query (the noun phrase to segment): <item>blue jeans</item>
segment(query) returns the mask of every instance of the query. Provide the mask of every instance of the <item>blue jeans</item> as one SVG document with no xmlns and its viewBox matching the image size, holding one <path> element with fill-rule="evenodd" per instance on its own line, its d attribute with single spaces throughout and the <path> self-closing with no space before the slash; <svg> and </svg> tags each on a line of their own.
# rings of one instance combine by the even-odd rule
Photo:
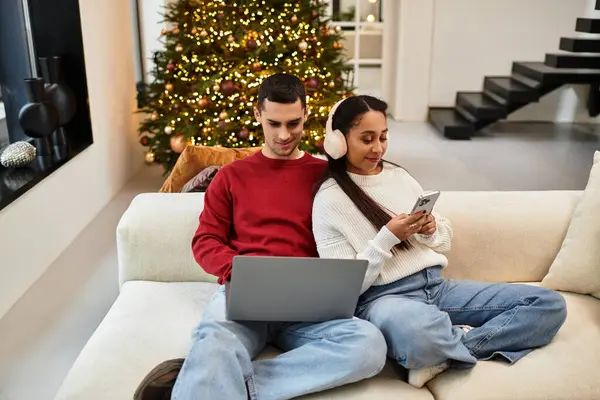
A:
<svg viewBox="0 0 600 400">
<path fill-rule="evenodd" d="M 380 331 L 368 322 L 358 319 L 335 320 L 321 323 L 290 323 L 236 322 L 225 320 L 225 289 L 222 285 L 214 295 L 193 335 L 191 347 L 173 389 L 172 399 L 181 400 L 193 399 L 228 400 L 276 400 L 287 399 L 332 388 L 374 376 L 382 370 L 386 360 L 386 343 Z M 285 353 L 271 359 L 252 361 L 263 349 L 267 343 L 272 343 Z"/>
<path fill-rule="evenodd" d="M 566 319 L 566 306 L 563 297 L 554 291 L 528 285 L 446 280 L 441 277 L 441 267 L 432 267 L 389 284 L 372 287 L 361 295 L 357 309 L 357 316 L 371 322 L 381 330 L 387 341 L 389 357 L 408 369 L 428 367 L 447 361 L 455 368 L 469 368 L 474 366 L 478 360 L 500 358 L 512 364 L 533 350 L 550 342 Z M 467 333 L 455 325 L 469 325 L 475 327 Z"/>
</svg>

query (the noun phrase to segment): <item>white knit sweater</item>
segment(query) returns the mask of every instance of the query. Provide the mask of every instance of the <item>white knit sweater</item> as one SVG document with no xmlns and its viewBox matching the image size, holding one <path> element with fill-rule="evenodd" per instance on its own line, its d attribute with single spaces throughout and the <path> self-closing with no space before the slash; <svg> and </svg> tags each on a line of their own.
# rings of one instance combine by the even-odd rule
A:
<svg viewBox="0 0 600 400">
<path fill-rule="evenodd" d="M 450 222 L 446 219 L 434 212 L 437 223 L 437 231 L 433 235 L 427 236 L 417 234 L 408 239 L 412 247 L 407 250 L 401 249 L 392 253 L 392 248 L 401 241 L 385 226 L 377 231 L 333 179 L 329 179 L 320 188 L 315 198 L 313 209 L 313 230 L 319 254 L 323 258 L 350 259 L 364 259 L 369 262 L 361 294 L 373 285 L 377 286 L 387 284 L 408 276 L 429 267 L 438 265 L 447 267 L 447 259 L 442 253 L 450 250 L 452 231 Z M 395 214 L 410 213 L 418 196 L 422 194 L 423 190 L 419 183 L 403 169 L 384 163 L 384 168 L 379 174 L 366 176 L 349 173 L 350 177 L 381 206 Z"/>
</svg>

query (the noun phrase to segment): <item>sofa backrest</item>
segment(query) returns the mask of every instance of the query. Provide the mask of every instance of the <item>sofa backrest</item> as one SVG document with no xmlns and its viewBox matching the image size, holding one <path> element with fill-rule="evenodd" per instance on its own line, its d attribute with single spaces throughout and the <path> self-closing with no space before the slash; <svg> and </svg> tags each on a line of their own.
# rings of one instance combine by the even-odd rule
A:
<svg viewBox="0 0 600 400">
<path fill-rule="evenodd" d="M 582 192 L 566 191 L 523 191 L 519 192 L 449 192 L 443 193 L 435 210 L 451 220 L 453 227 L 452 249 L 448 255 L 449 263 L 448 267 L 444 272 L 445 276 L 457 279 L 467 279 L 498 282 L 539 282 L 544 277 L 561 246 L 575 207 L 581 197 Z"/>
<path fill-rule="evenodd" d="M 453 225 L 454 237 L 445 275 L 453 278 L 513 282 L 540 281 L 547 272 L 562 243 L 573 211 L 582 192 L 562 191 L 541 192 L 443 192 L 434 210 L 450 219 Z M 203 206 L 203 193 L 172 194 L 162 193 L 149 193 L 137 196 L 123 216 L 117 228 L 117 240 L 119 260 L 119 278 L 120 284 L 130 280 L 175 281 L 217 281 L 214 277 L 207 274 L 197 265 L 191 252 L 191 239 L 198 225 L 198 218 Z"/>
</svg>

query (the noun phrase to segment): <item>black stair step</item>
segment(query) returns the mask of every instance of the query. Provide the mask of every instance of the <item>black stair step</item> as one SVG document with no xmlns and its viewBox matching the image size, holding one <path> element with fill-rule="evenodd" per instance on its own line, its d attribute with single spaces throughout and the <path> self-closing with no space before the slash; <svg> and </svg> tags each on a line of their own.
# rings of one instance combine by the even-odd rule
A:
<svg viewBox="0 0 600 400">
<path fill-rule="evenodd" d="M 584 18 L 577 18 L 576 27 L 576 32 L 595 33 L 600 33 L 600 19 Z"/>
<path fill-rule="evenodd" d="M 600 53 L 600 39 L 573 38 L 561 38 L 560 43 L 560 50 L 568 51 L 573 52 L 596 53 Z"/>
<path fill-rule="evenodd" d="M 545 64 L 548 66 L 558 68 L 577 68 L 600 69 L 600 55 L 583 55 L 561 54 L 546 54 L 545 60 Z"/>
<path fill-rule="evenodd" d="M 537 80 L 524 75 L 522 75 L 513 71 L 511 78 L 514 81 L 536 91 L 540 88 L 542 84 L 541 82 Z"/>
<path fill-rule="evenodd" d="M 509 77 L 486 77 L 484 81 L 484 88 L 486 91 L 490 91 L 499 95 L 510 102 L 517 103 L 526 103 L 538 100 L 538 96 L 534 88 L 525 85 Z M 539 85 L 539 82 L 531 81 L 535 84 Z"/>
<path fill-rule="evenodd" d="M 600 69 L 582 69 L 560 68 L 556 68 L 548 66 L 541 62 L 514 62 L 512 70 L 514 76 L 514 73 L 520 74 L 533 79 L 539 81 L 544 85 L 557 85 L 571 83 L 591 83 L 600 81 Z"/>
<path fill-rule="evenodd" d="M 486 89 L 485 91 L 484 89 L 483 95 L 492 101 L 500 105 L 505 112 L 507 111 L 509 105 L 509 101 L 505 98 L 498 94 Z"/>
<path fill-rule="evenodd" d="M 429 108 L 429 120 L 446 138 L 462 140 L 470 139 L 475 134 L 475 128 L 452 108 Z"/>
<path fill-rule="evenodd" d="M 596 0 L 595 10 L 596 8 L 596 10 L 600 10 L 600 0 Z"/>
<path fill-rule="evenodd" d="M 470 112 L 460 105 L 456 105 L 454 109 L 458 114 L 470 123 L 474 125 L 478 122 L 477 118 L 470 113 Z"/>
<path fill-rule="evenodd" d="M 467 110 L 476 118 L 480 120 L 497 120 L 506 116 L 506 112 L 505 108 L 480 92 L 459 92 L 457 95 L 456 103 Z"/>
</svg>

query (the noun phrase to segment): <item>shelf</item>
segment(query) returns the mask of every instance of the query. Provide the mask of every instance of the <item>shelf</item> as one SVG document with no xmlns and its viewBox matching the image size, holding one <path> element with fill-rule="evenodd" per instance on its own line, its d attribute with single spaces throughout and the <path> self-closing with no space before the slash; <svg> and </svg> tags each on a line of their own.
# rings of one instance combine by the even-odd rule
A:
<svg viewBox="0 0 600 400">
<path fill-rule="evenodd" d="M 332 21 L 329 23 L 333 26 L 350 27 L 355 27 L 357 24 L 355 21 Z M 358 23 L 359 28 L 360 27 L 372 27 L 383 28 L 384 25 L 383 22 L 364 22 L 364 21 Z"/>
<path fill-rule="evenodd" d="M 384 63 L 382 59 L 359 59 L 358 62 L 359 66 L 380 66 Z M 355 63 L 355 59 L 349 59 L 347 62 L 348 65 L 352 65 Z"/>
<path fill-rule="evenodd" d="M 31 164 L 26 167 L 15 169 L 11 169 L 5 168 L 0 165 L 0 211 L 6 207 L 45 178 L 59 169 L 59 168 L 73 159 L 90 145 L 91 143 L 71 150 L 66 159 L 58 162 L 48 162 L 48 165 L 42 168 L 37 158 Z"/>
</svg>

